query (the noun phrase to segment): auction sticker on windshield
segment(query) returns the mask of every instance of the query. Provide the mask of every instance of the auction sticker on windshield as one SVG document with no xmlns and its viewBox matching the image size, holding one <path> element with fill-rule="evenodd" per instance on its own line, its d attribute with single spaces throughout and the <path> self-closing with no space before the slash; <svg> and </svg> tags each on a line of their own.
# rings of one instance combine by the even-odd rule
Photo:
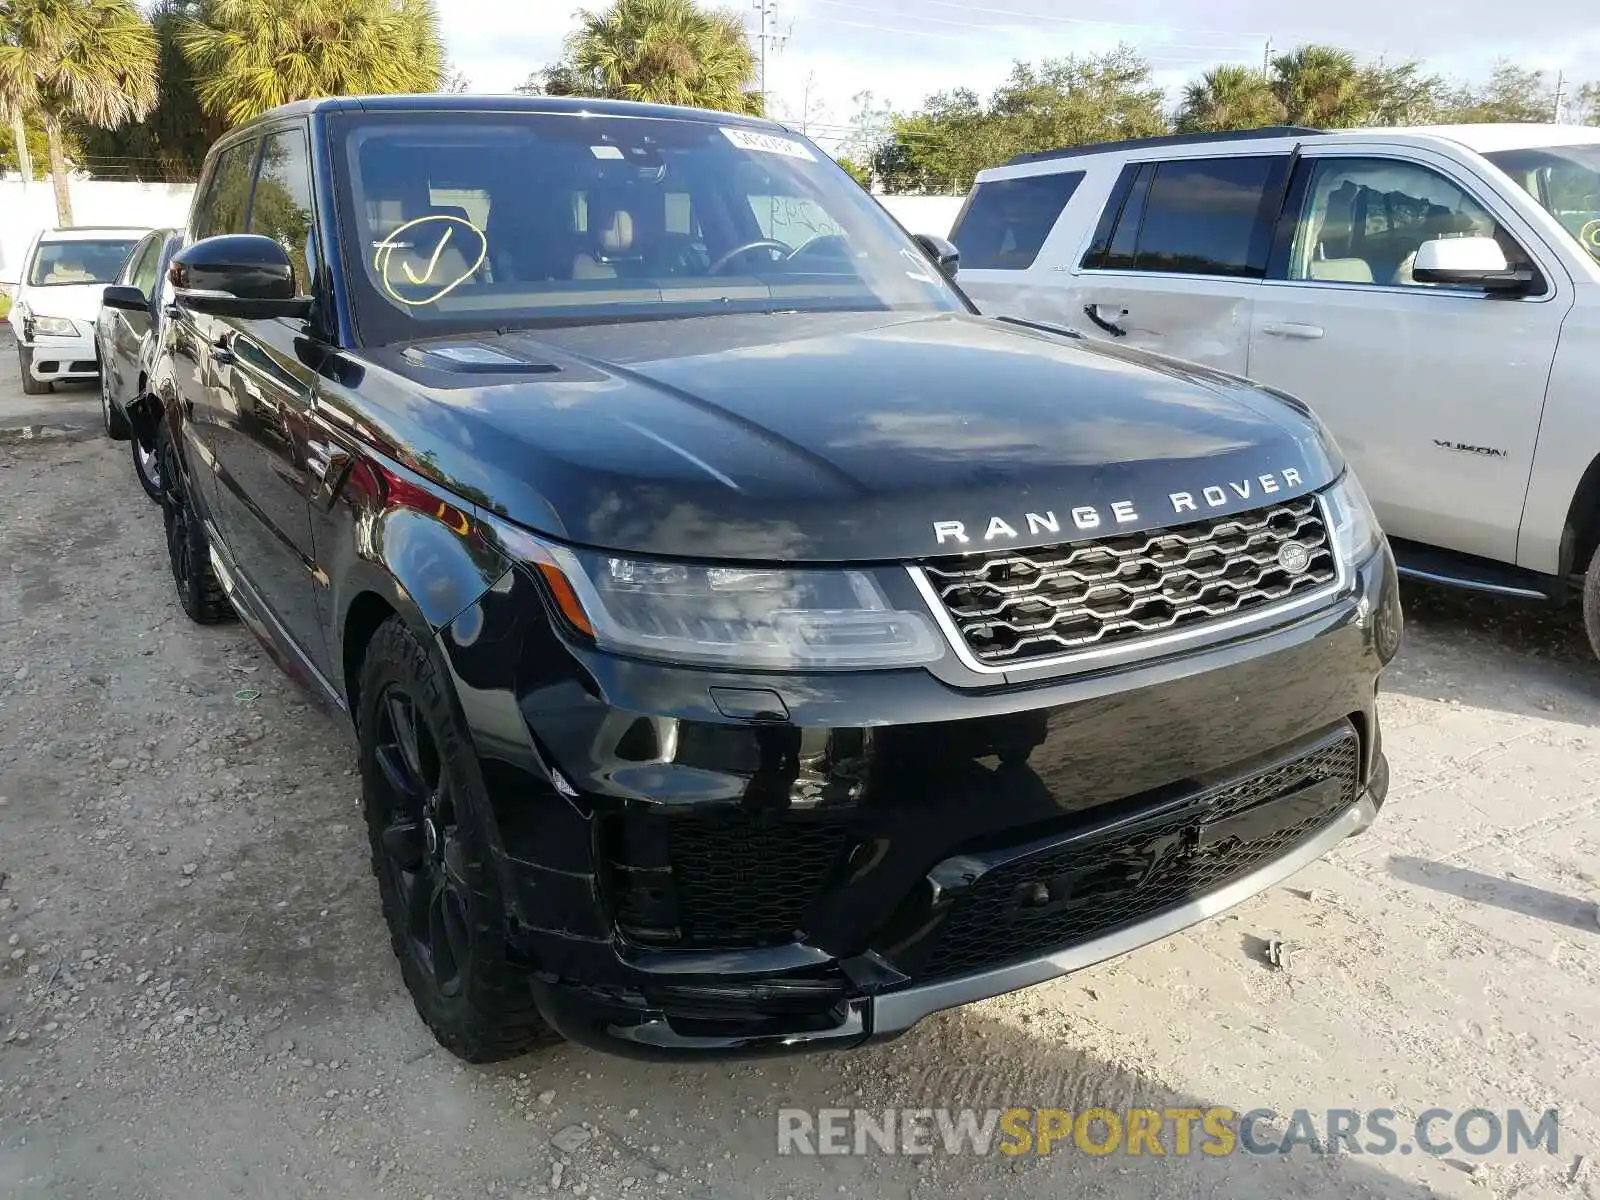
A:
<svg viewBox="0 0 1600 1200">
<path fill-rule="evenodd" d="M 739 149 L 779 154 L 808 161 L 815 161 L 815 155 L 803 144 L 790 139 L 747 129 L 724 127 L 719 127 L 724 136 Z"/>
</svg>

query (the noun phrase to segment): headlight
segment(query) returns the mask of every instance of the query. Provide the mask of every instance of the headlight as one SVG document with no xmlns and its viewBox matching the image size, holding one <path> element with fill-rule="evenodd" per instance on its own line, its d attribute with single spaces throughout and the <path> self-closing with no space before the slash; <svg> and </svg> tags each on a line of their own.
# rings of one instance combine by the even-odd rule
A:
<svg viewBox="0 0 1600 1200">
<path fill-rule="evenodd" d="M 1347 467 L 1343 475 L 1324 492 L 1332 525 L 1330 532 L 1334 547 L 1341 561 L 1351 567 L 1361 563 L 1376 549 L 1383 535 L 1370 504 L 1352 469 Z"/>
<path fill-rule="evenodd" d="M 56 336 L 77 336 L 79 332 L 77 326 L 70 320 L 64 318 L 32 315 L 31 320 L 35 333 Z"/>
<path fill-rule="evenodd" d="M 900 667 L 937 661 L 945 649 L 923 614 L 892 608 L 871 574 L 857 570 L 716 566 L 634 558 L 550 545 L 499 524 L 496 528 L 507 549 L 540 572 L 567 620 L 607 650 L 679 663 L 761 669 L 828 670 Z"/>
</svg>

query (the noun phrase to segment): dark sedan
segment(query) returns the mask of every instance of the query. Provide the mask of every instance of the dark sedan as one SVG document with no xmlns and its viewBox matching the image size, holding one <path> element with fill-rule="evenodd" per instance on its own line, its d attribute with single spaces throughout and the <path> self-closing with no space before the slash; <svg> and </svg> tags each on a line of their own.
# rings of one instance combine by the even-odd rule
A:
<svg viewBox="0 0 1600 1200">
<path fill-rule="evenodd" d="M 106 433 L 111 439 L 130 441 L 135 471 L 142 486 L 152 500 L 160 501 L 160 477 L 155 454 L 154 423 L 140 420 L 135 410 L 139 401 L 148 397 L 149 366 L 154 352 L 166 301 L 162 293 L 171 256 L 183 245 L 182 231 L 158 228 L 139 240 L 112 287 L 138 290 L 141 303 L 127 307 L 102 306 L 96 322 L 95 340 L 100 369 L 101 400 Z"/>
</svg>

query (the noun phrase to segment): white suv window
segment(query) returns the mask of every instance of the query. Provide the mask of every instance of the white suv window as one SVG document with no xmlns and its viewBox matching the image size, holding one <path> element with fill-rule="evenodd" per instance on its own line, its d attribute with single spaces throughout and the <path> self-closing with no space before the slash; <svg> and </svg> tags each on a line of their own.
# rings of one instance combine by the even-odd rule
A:
<svg viewBox="0 0 1600 1200">
<path fill-rule="evenodd" d="M 1513 266 L 1533 264 L 1490 214 L 1457 184 L 1430 168 L 1398 159 L 1332 157 L 1315 160 L 1291 246 L 1287 279 L 1390 286 L 1439 287 L 1414 280 L 1411 268 L 1418 247 L 1425 241 L 1454 237 L 1494 237 L 1500 242 Z"/>
</svg>

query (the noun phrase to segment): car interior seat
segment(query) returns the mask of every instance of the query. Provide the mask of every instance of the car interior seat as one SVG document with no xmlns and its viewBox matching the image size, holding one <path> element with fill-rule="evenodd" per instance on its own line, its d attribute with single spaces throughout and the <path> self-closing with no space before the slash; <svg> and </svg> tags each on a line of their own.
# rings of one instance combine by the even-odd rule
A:
<svg viewBox="0 0 1600 1200">
<path fill-rule="evenodd" d="M 643 274 L 643 262 L 638 239 L 638 222 L 623 196 L 596 191 L 588 200 L 588 232 L 585 246 L 573 257 L 571 277 L 576 280 L 609 279 Z"/>
<path fill-rule="evenodd" d="M 1372 270 L 1367 260 L 1350 254 L 1354 225 L 1354 208 L 1359 189 L 1350 179 L 1344 179 L 1327 197 L 1325 207 L 1309 238 L 1311 254 L 1305 270 L 1305 278 L 1320 281 L 1356 283 L 1374 283 Z"/>
</svg>

